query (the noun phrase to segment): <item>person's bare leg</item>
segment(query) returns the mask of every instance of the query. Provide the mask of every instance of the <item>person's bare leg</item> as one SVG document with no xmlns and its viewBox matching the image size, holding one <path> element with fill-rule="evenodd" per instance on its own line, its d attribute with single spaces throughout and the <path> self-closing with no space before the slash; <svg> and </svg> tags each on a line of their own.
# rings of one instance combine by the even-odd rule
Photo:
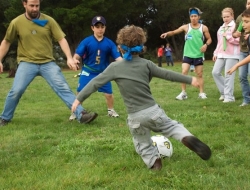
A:
<svg viewBox="0 0 250 190">
<path fill-rule="evenodd" d="M 106 102 L 108 109 L 108 115 L 111 117 L 119 117 L 119 115 L 115 112 L 114 107 L 114 98 L 113 94 L 109 94 L 105 93 L 104 94 L 106 101 Z"/>
</svg>

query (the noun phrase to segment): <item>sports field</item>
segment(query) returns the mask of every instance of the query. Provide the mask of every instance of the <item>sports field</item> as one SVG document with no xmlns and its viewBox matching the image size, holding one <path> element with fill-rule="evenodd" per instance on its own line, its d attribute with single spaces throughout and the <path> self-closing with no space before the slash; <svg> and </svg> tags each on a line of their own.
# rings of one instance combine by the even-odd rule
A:
<svg viewBox="0 0 250 190">
<path fill-rule="evenodd" d="M 120 114 L 120 118 L 108 118 L 104 96 L 99 93 L 95 93 L 82 105 L 88 110 L 97 112 L 99 116 L 93 123 L 86 125 L 68 121 L 70 112 L 63 103 L 54 93 L 42 78 L 38 77 L 33 81 L 24 94 L 17 108 L 12 122 L 7 126 L 0 128 L 0 189 L 7 190 L 89 190 L 93 189 L 98 190 L 106 189 L 111 190 L 121 189 L 126 190 L 194 190 L 199 189 L 204 190 L 250 190 L 250 180 L 249 176 L 250 166 L 250 106 L 238 107 L 242 102 L 241 92 L 237 72 L 235 80 L 235 93 L 236 103 L 223 103 L 218 100 L 220 96 L 211 74 L 213 65 L 212 61 L 206 61 L 204 68 L 205 92 L 209 98 L 205 100 L 198 99 L 198 89 L 187 85 L 188 100 L 178 101 L 174 99 L 181 91 L 180 84 L 153 78 L 151 85 L 151 89 L 155 99 L 172 119 L 180 121 L 194 134 L 210 146 L 212 150 L 212 158 L 208 161 L 204 161 L 180 143 L 170 138 L 174 148 L 173 156 L 169 159 L 163 159 L 163 170 L 156 172 L 148 170 L 143 162 L 134 149 L 130 133 L 126 125 L 126 110 L 115 83 L 113 83 L 115 99 L 115 110 Z M 0 76 L 0 112 L 2 112 L 6 95 L 11 87 L 13 79 L 7 77 L 7 72 Z M 78 79 L 73 76 L 79 72 L 67 71 L 62 71 L 73 91 L 75 91 Z M 168 67 L 169 69 L 181 72 L 181 64 L 176 62 L 174 67 Z M 163 63 L 165 69 L 167 64 Z"/>
</svg>

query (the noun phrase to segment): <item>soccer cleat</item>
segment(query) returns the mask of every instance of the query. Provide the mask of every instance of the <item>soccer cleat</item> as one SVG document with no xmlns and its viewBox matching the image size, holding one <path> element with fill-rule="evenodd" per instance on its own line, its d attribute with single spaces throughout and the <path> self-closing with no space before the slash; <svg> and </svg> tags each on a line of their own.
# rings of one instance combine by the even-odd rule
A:
<svg viewBox="0 0 250 190">
<path fill-rule="evenodd" d="M 112 109 L 109 109 L 108 112 L 108 116 L 111 117 L 115 117 L 115 118 L 120 116 L 116 113 L 116 111 Z"/>
<path fill-rule="evenodd" d="M 97 113 L 90 113 L 84 110 L 83 112 L 82 110 L 82 115 L 79 122 L 82 123 L 89 123 L 95 119 L 98 115 Z"/>
<path fill-rule="evenodd" d="M 76 117 L 75 113 L 72 113 L 69 118 L 69 121 L 72 121 L 76 119 Z"/>
<path fill-rule="evenodd" d="M 187 93 L 183 91 L 175 98 L 178 100 L 184 100 L 188 98 Z"/>
<path fill-rule="evenodd" d="M 9 122 L 9 121 L 2 119 L 0 119 L 0 127 L 2 127 L 8 124 Z"/>
<path fill-rule="evenodd" d="M 198 98 L 203 99 L 207 99 L 207 97 L 205 93 L 199 93 L 199 94 Z"/>
<path fill-rule="evenodd" d="M 195 152 L 200 158 L 204 160 L 208 160 L 211 156 L 211 149 L 205 144 L 197 138 L 193 136 L 187 136 L 182 139 L 182 143 L 191 150 Z"/>
<path fill-rule="evenodd" d="M 221 95 L 219 99 L 221 101 L 223 101 L 225 97 L 223 96 L 225 95 Z"/>
<path fill-rule="evenodd" d="M 161 158 L 157 158 L 154 164 L 150 169 L 155 170 L 161 170 L 162 166 Z"/>
</svg>

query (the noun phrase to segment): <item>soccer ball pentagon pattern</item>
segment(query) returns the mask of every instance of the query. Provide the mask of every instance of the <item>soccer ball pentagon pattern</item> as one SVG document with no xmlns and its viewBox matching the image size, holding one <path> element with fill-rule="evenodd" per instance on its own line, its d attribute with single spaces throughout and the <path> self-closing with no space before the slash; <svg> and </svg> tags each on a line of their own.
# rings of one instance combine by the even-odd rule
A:
<svg viewBox="0 0 250 190">
<path fill-rule="evenodd" d="M 171 157 L 173 153 L 173 148 L 172 144 L 169 139 L 164 136 L 160 135 L 155 135 L 157 136 L 152 136 L 151 138 L 153 142 L 153 145 L 156 146 L 157 146 L 157 148 L 161 157 L 162 158 Z"/>
</svg>

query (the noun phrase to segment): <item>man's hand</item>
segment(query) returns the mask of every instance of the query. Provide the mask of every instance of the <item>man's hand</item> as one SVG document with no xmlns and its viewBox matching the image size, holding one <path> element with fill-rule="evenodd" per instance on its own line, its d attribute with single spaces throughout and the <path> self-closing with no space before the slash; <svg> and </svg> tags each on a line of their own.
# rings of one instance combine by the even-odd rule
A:
<svg viewBox="0 0 250 190">
<path fill-rule="evenodd" d="M 67 60 L 67 64 L 70 69 L 76 71 L 79 69 L 79 66 L 76 61 L 72 58 L 68 59 Z"/>
<path fill-rule="evenodd" d="M 206 52 L 208 46 L 205 44 L 200 48 L 200 50 L 202 53 Z"/>
<path fill-rule="evenodd" d="M 159 37 L 163 39 L 167 37 L 167 33 L 162 33 L 164 34 L 160 34 L 162 35 Z"/>
</svg>

